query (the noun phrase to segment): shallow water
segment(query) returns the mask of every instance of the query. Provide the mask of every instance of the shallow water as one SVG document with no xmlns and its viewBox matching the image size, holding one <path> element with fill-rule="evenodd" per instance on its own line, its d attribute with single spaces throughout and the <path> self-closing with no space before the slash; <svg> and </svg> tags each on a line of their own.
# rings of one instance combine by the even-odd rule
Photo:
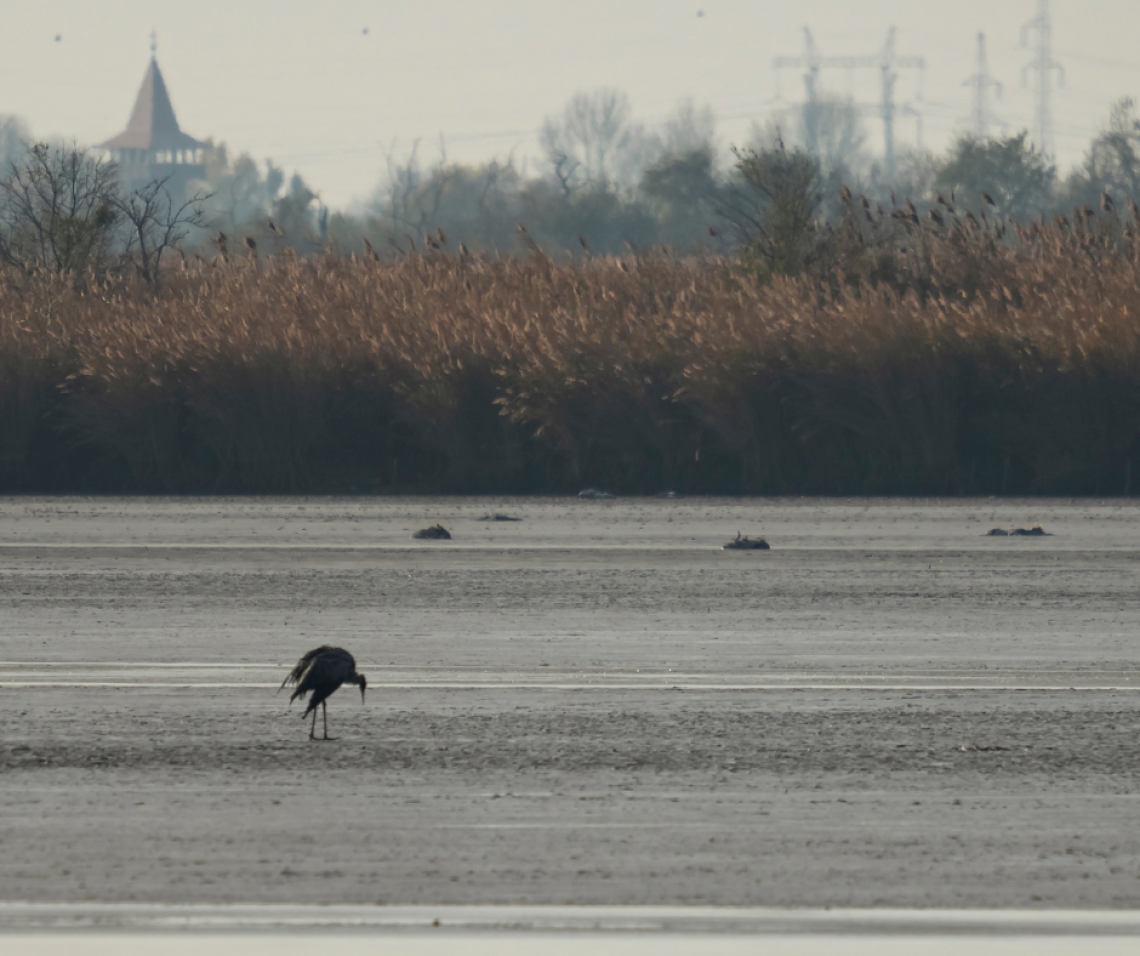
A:
<svg viewBox="0 0 1140 956">
<path fill-rule="evenodd" d="M 394 500 L 40 499 L 0 499 L 0 716 L 7 730 L 0 744 L 0 899 L 308 902 L 565 903 L 1132 908 L 1140 897 L 1140 508 L 1128 502 Z M 301 651 L 324 642 L 348 646 L 369 678 L 367 702 L 343 692 L 329 702 L 330 743 L 315 743 L 277 685 Z M 768 537 L 772 552 L 730 553 L 719 547 L 737 532 Z M 1053 538 L 987 538 L 988 528 L 1041 522 Z M 439 520 L 454 532 L 453 542 L 412 542 L 411 531 Z M 492 511 L 520 514 L 518 525 L 477 521 Z"/>
<path fill-rule="evenodd" d="M 223 956 L 308 956 L 316 950 L 331 956 L 390 954 L 401 956 L 533 956 L 537 951 L 549 956 L 756 956 L 899 956 L 960 956 L 967 949 L 972 956 L 1136 956 L 1137 937 L 1066 937 L 1029 936 L 1017 938 L 977 936 L 867 937 L 746 936 L 686 934 L 665 936 L 658 934 L 514 934 L 493 933 L 468 935 L 325 935 L 293 934 L 218 934 L 186 936 L 135 934 L 0 935 L 0 942 L 24 956 L 198 956 L 206 951 Z"/>
<path fill-rule="evenodd" d="M 738 532 L 768 540 L 775 551 L 811 549 L 969 550 L 978 551 L 1049 548 L 1054 551 L 1135 549 L 1140 511 L 1135 499 L 748 499 L 714 498 L 584 500 L 560 498 L 49 498 L 0 498 L 0 545 L 111 548 L 141 546 L 173 548 L 338 549 L 400 549 L 428 553 L 462 550 L 571 550 L 718 549 Z M 1041 523 L 1051 538 L 986 538 L 990 528 L 1028 527 Z M 454 535 L 451 541 L 412 541 L 414 530 L 440 522 Z M 484 522 L 480 517 L 498 511 L 521 517 L 520 522 Z M 731 557 L 764 560 L 768 553 L 745 552 Z"/>
<path fill-rule="evenodd" d="M 200 952 L 204 946 L 219 952 L 266 953 L 310 952 L 314 946 L 332 953 L 471 954 L 598 953 L 604 956 L 635 954 L 727 954 L 764 952 L 797 956 L 842 953 L 959 953 L 965 947 L 980 954 L 1133 953 L 1140 938 L 1140 912 L 991 910 L 827 910 L 702 907 L 496 907 L 205 906 L 0 904 L 0 927 L 55 929 L 55 933 L 0 935 L 0 940 L 30 954 Z"/>
</svg>

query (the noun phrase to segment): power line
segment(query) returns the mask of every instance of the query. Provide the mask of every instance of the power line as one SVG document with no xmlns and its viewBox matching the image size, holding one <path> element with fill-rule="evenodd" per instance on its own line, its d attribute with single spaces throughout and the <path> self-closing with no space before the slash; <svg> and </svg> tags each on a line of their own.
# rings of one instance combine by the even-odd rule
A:
<svg viewBox="0 0 1140 956">
<path fill-rule="evenodd" d="M 1095 64 L 1107 68 L 1125 70 L 1135 72 L 1140 72 L 1140 63 L 1105 58 L 1097 56 L 1075 53 L 1059 49 L 1058 53 L 1069 59 L 1075 59 Z"/>
</svg>

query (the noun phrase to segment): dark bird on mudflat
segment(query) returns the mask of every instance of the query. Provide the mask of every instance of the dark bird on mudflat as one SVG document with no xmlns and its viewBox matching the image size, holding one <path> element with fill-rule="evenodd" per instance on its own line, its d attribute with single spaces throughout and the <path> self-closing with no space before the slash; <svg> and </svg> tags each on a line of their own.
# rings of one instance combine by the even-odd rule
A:
<svg viewBox="0 0 1140 956">
<path fill-rule="evenodd" d="M 315 739 L 315 718 L 318 705 L 322 707 L 324 719 L 324 739 L 329 740 L 327 729 L 327 700 L 343 683 L 359 685 L 363 704 L 367 678 L 356 672 L 354 657 L 344 649 L 328 646 L 321 646 L 306 653 L 284 680 L 279 691 L 289 684 L 296 685 L 289 704 L 299 697 L 304 700 L 306 694 L 313 692 L 302 718 L 303 720 L 311 711 L 313 715 L 309 739 Z"/>
</svg>

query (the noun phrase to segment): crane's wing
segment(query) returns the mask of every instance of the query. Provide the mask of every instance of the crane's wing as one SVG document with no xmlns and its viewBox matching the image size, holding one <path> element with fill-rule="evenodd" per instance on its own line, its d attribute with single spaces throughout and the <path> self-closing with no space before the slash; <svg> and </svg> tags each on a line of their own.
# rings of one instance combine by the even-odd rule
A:
<svg viewBox="0 0 1140 956">
<path fill-rule="evenodd" d="M 354 673 L 355 663 L 351 654 L 340 648 L 322 646 L 306 653 L 284 680 L 279 691 L 291 682 L 296 688 L 290 698 L 290 702 L 314 690 L 325 689 L 325 697 L 342 684 L 349 674 Z"/>
<path fill-rule="evenodd" d="M 279 688 L 278 693 L 289 684 L 298 685 L 302 682 L 306 673 L 317 658 L 323 655 L 341 650 L 327 645 L 323 645 L 304 654 L 295 666 L 285 678 Z"/>
</svg>

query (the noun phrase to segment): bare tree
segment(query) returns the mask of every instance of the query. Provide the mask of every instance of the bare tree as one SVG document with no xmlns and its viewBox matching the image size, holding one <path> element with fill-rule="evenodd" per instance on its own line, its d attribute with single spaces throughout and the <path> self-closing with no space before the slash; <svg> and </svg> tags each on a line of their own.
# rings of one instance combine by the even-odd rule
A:
<svg viewBox="0 0 1140 956">
<path fill-rule="evenodd" d="M 566 104 L 561 117 L 548 117 L 540 132 L 540 142 L 549 163 L 564 192 L 568 194 L 582 187 L 609 189 L 635 183 L 637 174 L 660 152 L 660 143 L 639 125 L 632 122 L 629 102 L 626 94 L 604 87 L 591 93 L 579 92 Z"/>
<path fill-rule="evenodd" d="M 167 188 L 168 178 L 154 181 L 128 195 L 116 197 L 114 205 L 120 216 L 123 231 L 120 252 L 123 262 L 132 264 L 140 277 L 155 288 L 161 280 L 161 259 L 194 229 L 203 229 L 209 224 L 203 206 L 210 196 L 198 194 L 178 205 Z"/>
<path fill-rule="evenodd" d="M 808 153 L 818 159 L 823 175 L 829 176 L 837 173 L 843 177 L 859 171 L 869 165 L 864 154 L 865 137 L 857 108 L 850 99 L 827 95 L 818 97 L 813 103 L 804 104 L 797 116 L 798 137 Z"/>
<path fill-rule="evenodd" d="M 935 194 L 935 182 L 941 169 L 943 159 L 927 149 L 901 149 L 899 155 L 894 192 L 897 199 L 908 198 L 916 202 L 932 202 Z"/>
<path fill-rule="evenodd" d="M 11 164 L 21 159 L 27 150 L 26 144 L 30 139 L 30 134 L 25 123 L 18 117 L 7 115 L 0 115 L 0 169 L 7 170 Z"/>
<path fill-rule="evenodd" d="M 1120 200 L 1127 197 L 1140 198 L 1140 121 L 1134 100 L 1126 97 L 1113 105 L 1107 126 L 1092 140 L 1084 163 L 1071 177 L 1070 189 L 1074 199 L 1081 203 L 1096 204 L 1101 192 L 1106 191 Z"/>
<path fill-rule="evenodd" d="M 120 193 L 117 166 L 78 147 L 52 148 L 41 142 L 25 148 L 23 161 L 10 163 L 7 175 L 0 182 L 0 262 L 27 272 L 43 270 L 80 276 L 90 271 L 100 273 L 134 271 L 154 287 L 159 283 L 162 258 L 191 231 L 208 225 L 202 206 L 208 197 L 199 195 L 180 204 L 173 200 L 167 186 L 168 179 L 158 180 L 128 194 Z"/>
<path fill-rule="evenodd" d="M 681 155 L 707 151 L 711 154 L 715 151 L 716 125 L 716 116 L 709 106 L 697 107 L 692 99 L 688 98 L 678 102 L 673 112 L 666 120 L 663 129 L 662 145 L 665 153 L 672 155 Z"/>
<path fill-rule="evenodd" d="M 0 260 L 25 272 L 41 269 L 79 274 L 89 269 L 102 270 L 111 264 L 117 215 L 117 166 L 74 146 L 51 149 L 46 143 L 36 143 L 26 148 L 24 163 L 10 162 L 6 176 L 0 180 Z"/>
<path fill-rule="evenodd" d="M 419 139 L 413 143 L 410 154 L 403 161 L 397 158 L 395 141 L 385 152 L 387 175 L 373 202 L 373 211 L 390 222 L 393 227 L 415 234 L 439 225 L 438 220 L 446 195 L 461 175 L 461 168 L 447 164 L 446 144 L 441 136 L 439 160 L 425 173 L 419 159 Z M 390 236 L 390 241 L 396 244 L 395 236 Z"/>
</svg>

